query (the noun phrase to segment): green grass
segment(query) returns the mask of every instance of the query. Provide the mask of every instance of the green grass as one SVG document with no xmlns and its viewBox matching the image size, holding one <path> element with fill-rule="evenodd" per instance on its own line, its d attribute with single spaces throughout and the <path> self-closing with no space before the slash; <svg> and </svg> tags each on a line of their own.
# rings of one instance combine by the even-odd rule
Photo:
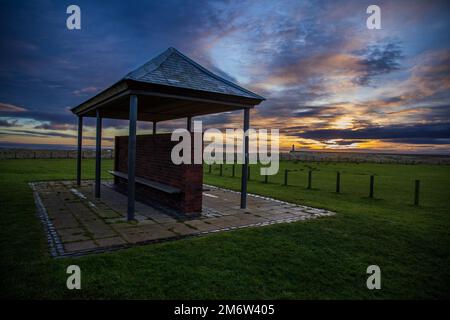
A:
<svg viewBox="0 0 450 320">
<path fill-rule="evenodd" d="M 53 259 L 48 256 L 46 239 L 35 213 L 34 201 L 27 182 L 39 180 L 74 179 L 74 160 L 0 160 L 1 296 L 11 298 L 138 298 L 164 299 L 177 298 L 231 299 L 250 298 L 325 299 L 450 298 L 450 199 L 450 167 L 444 166 L 368 164 L 311 164 L 282 162 L 281 167 L 300 170 L 289 173 L 289 186 L 282 186 L 283 172 L 263 183 L 256 167 L 252 167 L 249 191 L 293 202 L 329 209 L 338 212 L 336 216 L 316 220 L 229 232 L 78 258 Z M 239 190 L 240 178 L 231 178 L 231 166 L 224 167 L 224 177 L 218 177 L 218 165 L 211 174 L 205 172 L 205 182 Z M 380 265 L 382 273 L 382 290 L 371 291 L 366 288 L 366 267 L 372 264 Z M 66 267 L 71 264 L 80 265 L 82 272 L 82 290 L 66 290 Z M 421 207 L 413 207 L 413 181 L 420 178 L 422 184 Z M 84 160 L 84 178 L 93 178 L 94 169 L 92 160 Z M 375 199 L 368 198 L 369 174 L 375 174 Z M 306 189 L 308 166 L 316 168 L 313 174 L 313 190 Z M 334 193 L 337 169 L 341 172 L 342 194 Z M 103 168 L 105 172 L 112 167 L 112 161 L 103 161 Z"/>
</svg>

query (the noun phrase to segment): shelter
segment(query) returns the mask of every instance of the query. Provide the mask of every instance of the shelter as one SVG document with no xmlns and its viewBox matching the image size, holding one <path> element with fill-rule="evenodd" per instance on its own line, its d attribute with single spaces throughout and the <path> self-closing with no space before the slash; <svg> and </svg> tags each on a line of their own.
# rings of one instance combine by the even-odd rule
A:
<svg viewBox="0 0 450 320">
<path fill-rule="evenodd" d="M 127 147 L 127 162 L 128 168 L 127 172 L 128 220 L 134 220 L 135 202 L 135 195 L 136 171 L 136 124 L 138 120 L 153 122 L 153 131 L 155 135 L 157 122 L 183 118 L 187 118 L 187 130 L 191 130 L 192 117 L 237 110 L 243 110 L 243 131 L 249 130 L 250 120 L 250 109 L 262 102 L 264 98 L 229 81 L 213 73 L 173 48 L 169 48 L 161 54 L 130 73 L 114 84 L 71 110 L 78 118 L 78 131 L 77 184 L 81 184 L 81 161 L 83 117 L 96 117 L 96 146 L 95 197 L 100 197 L 101 149 L 102 118 L 129 120 L 129 133 Z M 247 198 L 247 175 L 249 155 L 248 136 L 244 140 L 244 163 L 242 167 L 241 190 L 241 208 L 246 208 Z"/>
</svg>

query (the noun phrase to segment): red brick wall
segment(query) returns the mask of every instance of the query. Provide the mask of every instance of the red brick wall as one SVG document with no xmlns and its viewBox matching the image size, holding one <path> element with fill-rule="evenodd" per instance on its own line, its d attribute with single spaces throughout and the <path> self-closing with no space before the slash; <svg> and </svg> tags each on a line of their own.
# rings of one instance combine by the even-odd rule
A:
<svg viewBox="0 0 450 320">
<path fill-rule="evenodd" d="M 136 176 L 163 183 L 178 188 L 182 190 L 181 194 L 168 194 L 161 191 L 138 184 L 136 184 L 136 196 L 138 200 L 149 202 L 157 202 L 175 209 L 187 215 L 195 215 L 201 212 L 202 206 L 202 196 L 203 168 L 202 164 L 187 164 L 175 165 L 171 159 L 171 150 L 179 142 L 175 141 L 171 141 L 171 134 L 158 134 L 154 135 L 137 135 L 136 150 Z M 115 170 L 126 173 L 128 162 L 128 136 L 122 136 L 120 137 L 115 137 Z M 115 177 L 115 182 L 118 189 L 124 191 L 126 190 L 126 180 Z M 192 144 L 192 160 L 193 158 L 193 142 Z"/>
</svg>

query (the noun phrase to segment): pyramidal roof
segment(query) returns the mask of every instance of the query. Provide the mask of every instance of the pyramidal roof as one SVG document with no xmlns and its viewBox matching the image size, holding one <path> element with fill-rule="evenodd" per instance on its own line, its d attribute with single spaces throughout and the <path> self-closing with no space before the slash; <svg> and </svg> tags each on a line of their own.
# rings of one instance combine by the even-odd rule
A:
<svg viewBox="0 0 450 320">
<path fill-rule="evenodd" d="M 264 100 L 264 98 L 238 85 L 215 74 L 203 67 L 174 48 L 170 47 L 161 54 L 125 76 L 123 80 L 132 80 L 142 82 L 190 89 L 238 96 L 256 99 Z"/>
</svg>

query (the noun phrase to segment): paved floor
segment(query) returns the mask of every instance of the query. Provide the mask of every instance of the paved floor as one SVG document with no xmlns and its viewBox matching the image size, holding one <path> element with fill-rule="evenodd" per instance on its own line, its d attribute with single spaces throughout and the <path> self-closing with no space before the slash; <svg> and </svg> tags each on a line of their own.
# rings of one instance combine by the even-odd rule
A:
<svg viewBox="0 0 450 320">
<path fill-rule="evenodd" d="M 203 211 L 200 217 L 193 219 L 186 219 L 170 209 L 150 206 L 136 201 L 136 216 L 137 222 L 127 222 L 125 218 L 127 205 L 126 196 L 112 189 L 110 182 L 102 183 L 101 199 L 94 199 L 93 194 L 93 181 L 83 181 L 82 185 L 78 187 L 73 181 L 50 181 L 32 183 L 39 216 L 44 224 L 47 234 L 51 252 L 53 256 L 75 255 L 106 251 L 141 244 L 240 228 L 262 226 L 277 223 L 290 222 L 332 215 L 334 212 L 292 204 L 254 195 L 248 195 L 248 209 L 239 209 L 240 193 L 210 186 L 206 186 L 203 195 Z"/>
</svg>

